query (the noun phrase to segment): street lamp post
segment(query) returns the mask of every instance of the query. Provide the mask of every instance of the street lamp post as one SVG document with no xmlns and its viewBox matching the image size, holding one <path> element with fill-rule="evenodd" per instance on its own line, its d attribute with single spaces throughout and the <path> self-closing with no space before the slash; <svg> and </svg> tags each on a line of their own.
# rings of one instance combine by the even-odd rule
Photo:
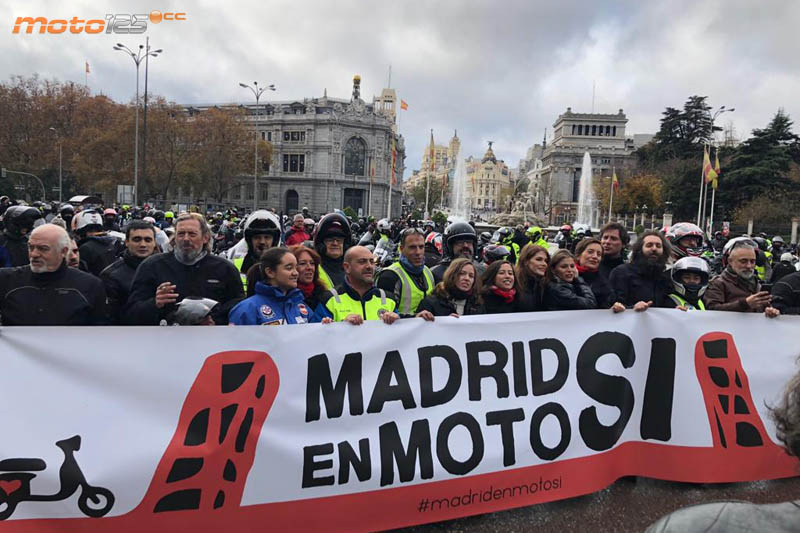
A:
<svg viewBox="0 0 800 533">
<path fill-rule="evenodd" d="M 63 144 L 60 136 L 57 130 L 53 127 L 48 128 L 55 133 L 59 146 L 59 193 L 58 200 L 60 204 L 62 201 L 62 190 L 63 186 L 62 175 L 62 150 Z"/>
<path fill-rule="evenodd" d="M 713 147 L 714 141 L 714 123 L 717 117 L 723 113 L 735 111 L 735 108 L 727 108 L 723 105 L 712 114 L 711 119 L 711 133 L 712 139 L 711 144 Z M 701 228 L 705 233 L 706 229 L 706 214 L 707 194 L 708 184 L 703 180 L 704 187 L 703 196 L 702 215 L 701 222 L 703 222 L 703 227 Z M 715 193 L 715 188 L 712 192 L 712 202 L 710 212 L 710 221 L 713 226 L 713 216 Z M 709 158 L 710 156 L 710 149 L 709 151 Z"/>
<path fill-rule="evenodd" d="M 705 198 L 707 193 L 707 186 L 705 182 L 705 174 L 703 169 L 701 169 L 701 185 L 700 196 L 698 205 L 697 224 L 699 226 L 703 226 L 705 217 L 705 206 L 706 202 Z M 712 140 L 714 135 L 714 123 L 717 117 L 722 113 L 735 111 L 735 108 L 728 108 L 724 105 L 721 105 L 711 116 L 711 130 L 710 132 Z M 706 229 L 701 227 L 704 231 Z"/>
<path fill-rule="evenodd" d="M 136 68 L 136 83 L 135 138 L 134 148 L 135 152 L 134 157 L 134 205 L 138 205 L 138 156 L 139 152 L 138 147 L 139 137 L 138 133 L 139 97 L 139 68 L 141 61 L 150 55 L 157 55 L 161 50 L 151 52 L 148 50 L 144 52 L 144 45 L 139 45 L 138 51 L 135 53 L 126 46 L 118 42 L 112 49 L 122 51 L 128 54 L 134 61 Z"/>
<path fill-rule="evenodd" d="M 256 122 L 254 130 L 255 137 L 254 148 L 254 188 L 253 193 L 254 197 L 253 202 L 253 211 L 257 211 L 258 193 L 258 186 L 257 179 L 258 173 L 257 169 L 258 165 L 258 126 L 257 121 L 259 100 L 264 91 L 268 90 L 275 91 L 276 89 L 275 85 L 271 84 L 265 87 L 259 87 L 257 82 L 254 81 L 252 87 L 243 83 L 239 83 L 240 87 L 250 89 L 254 94 L 256 101 Z"/>
<path fill-rule="evenodd" d="M 143 113 L 143 135 L 142 158 L 142 177 L 144 182 L 147 183 L 146 150 L 147 152 L 147 118 L 148 84 L 149 56 L 156 57 L 164 51 L 161 49 L 150 51 L 149 37 L 146 38 L 145 57 L 145 79 L 144 90 Z"/>
</svg>

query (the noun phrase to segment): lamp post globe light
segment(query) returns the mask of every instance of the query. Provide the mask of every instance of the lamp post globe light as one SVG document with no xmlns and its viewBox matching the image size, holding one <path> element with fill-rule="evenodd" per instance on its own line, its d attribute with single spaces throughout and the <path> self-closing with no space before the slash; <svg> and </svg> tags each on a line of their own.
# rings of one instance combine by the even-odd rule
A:
<svg viewBox="0 0 800 533">
<path fill-rule="evenodd" d="M 156 56 L 163 50 L 149 51 L 149 44 L 147 52 L 144 45 L 139 45 L 138 49 L 136 53 L 122 43 L 117 43 L 113 48 L 114 50 L 121 51 L 129 55 L 134 61 L 136 68 L 136 90 L 135 107 L 136 105 L 135 116 L 134 171 L 134 205 L 138 205 L 138 156 L 139 152 L 138 145 L 139 137 L 138 133 L 139 97 L 139 67 L 142 60 L 150 56 Z"/>
<path fill-rule="evenodd" d="M 257 124 L 258 108 L 260 97 L 266 90 L 276 91 L 276 86 L 272 84 L 260 88 L 255 80 L 252 86 L 243 83 L 239 83 L 240 87 L 248 89 L 252 91 L 256 100 L 256 124 L 254 130 L 255 139 L 254 144 L 254 168 L 253 211 L 257 211 L 258 193 L 258 185 L 257 180 L 258 174 L 257 170 L 258 162 L 258 133 Z"/>
</svg>

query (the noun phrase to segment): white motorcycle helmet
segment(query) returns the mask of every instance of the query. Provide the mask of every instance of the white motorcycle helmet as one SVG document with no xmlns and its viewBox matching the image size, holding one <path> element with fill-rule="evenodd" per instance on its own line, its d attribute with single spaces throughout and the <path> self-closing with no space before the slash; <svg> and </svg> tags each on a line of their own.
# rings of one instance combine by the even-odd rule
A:
<svg viewBox="0 0 800 533">
<path fill-rule="evenodd" d="M 680 259 L 674 264 L 671 270 L 671 277 L 675 291 L 683 297 L 690 296 L 698 299 L 702 297 L 708 286 L 710 275 L 710 270 L 708 264 L 704 259 L 698 257 L 688 256 Z M 681 275 L 688 272 L 698 274 L 701 279 L 701 283 L 691 285 L 683 283 Z"/>
</svg>

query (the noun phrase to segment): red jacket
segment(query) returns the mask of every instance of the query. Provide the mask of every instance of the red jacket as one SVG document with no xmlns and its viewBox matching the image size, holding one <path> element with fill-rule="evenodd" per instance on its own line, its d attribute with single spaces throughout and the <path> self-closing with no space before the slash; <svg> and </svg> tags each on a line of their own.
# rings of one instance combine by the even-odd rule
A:
<svg viewBox="0 0 800 533">
<path fill-rule="evenodd" d="M 285 242 L 286 246 L 291 246 L 301 244 L 306 241 L 312 239 L 304 230 L 300 231 L 293 228 L 289 228 L 291 229 L 287 233 L 286 240 Z"/>
</svg>

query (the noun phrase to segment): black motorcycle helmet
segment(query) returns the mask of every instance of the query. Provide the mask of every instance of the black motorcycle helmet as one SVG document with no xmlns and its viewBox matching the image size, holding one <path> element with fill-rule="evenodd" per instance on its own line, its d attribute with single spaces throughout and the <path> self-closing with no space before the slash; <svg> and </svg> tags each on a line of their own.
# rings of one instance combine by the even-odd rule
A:
<svg viewBox="0 0 800 533">
<path fill-rule="evenodd" d="M 42 215 L 38 208 L 27 206 L 11 206 L 4 212 L 3 220 L 5 231 L 9 236 L 19 238 L 31 232 L 37 220 L 41 219 Z"/>
<path fill-rule="evenodd" d="M 472 240 L 474 250 L 477 246 L 477 236 L 474 228 L 466 222 L 452 222 L 445 230 L 444 235 L 444 246 L 443 255 L 450 257 L 451 255 L 452 245 L 459 240 Z"/>
<path fill-rule="evenodd" d="M 74 207 L 70 204 L 65 203 L 60 206 L 58 213 L 62 220 L 64 220 L 67 225 L 67 229 L 71 227 L 71 221 L 74 216 L 75 212 Z"/>
<path fill-rule="evenodd" d="M 352 235 L 350 227 L 350 223 L 345 216 L 339 213 L 329 213 L 321 218 L 317 225 L 313 236 L 314 248 L 320 255 L 324 256 L 325 248 L 324 239 L 330 236 L 334 236 L 338 235 L 344 237 L 344 249 L 347 250 L 352 244 Z"/>
<path fill-rule="evenodd" d="M 484 262 L 488 265 L 496 261 L 503 260 L 507 260 L 510 253 L 509 249 L 505 246 L 501 245 L 491 244 L 484 248 L 483 255 Z"/>
<path fill-rule="evenodd" d="M 482 232 L 481 232 L 479 237 L 481 245 L 485 245 L 487 244 L 491 241 L 492 235 L 490 232 L 486 231 Z"/>
</svg>

